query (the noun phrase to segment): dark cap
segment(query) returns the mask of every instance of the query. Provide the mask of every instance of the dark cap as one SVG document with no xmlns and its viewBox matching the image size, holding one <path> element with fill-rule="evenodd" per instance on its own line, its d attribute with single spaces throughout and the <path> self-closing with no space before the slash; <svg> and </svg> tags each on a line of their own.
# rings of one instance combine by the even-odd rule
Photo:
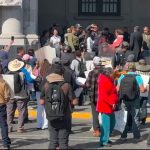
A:
<svg viewBox="0 0 150 150">
<path fill-rule="evenodd" d="M 57 57 L 52 60 L 52 64 L 59 64 L 61 61 L 59 57 Z"/>
</svg>

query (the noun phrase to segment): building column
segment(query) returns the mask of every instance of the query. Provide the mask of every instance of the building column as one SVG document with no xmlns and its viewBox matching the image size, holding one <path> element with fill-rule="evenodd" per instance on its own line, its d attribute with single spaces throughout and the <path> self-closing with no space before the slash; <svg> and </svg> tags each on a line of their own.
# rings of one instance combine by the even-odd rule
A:
<svg viewBox="0 0 150 150">
<path fill-rule="evenodd" d="M 25 45 L 25 36 L 23 34 L 23 18 L 22 20 L 23 16 L 23 11 L 21 6 L 10 6 L 4 7 L 6 6 L 1 6 L 2 14 L 2 32 L 0 36 L 0 45 L 6 45 L 10 42 L 11 36 L 14 36 L 15 37 L 15 41 L 14 45 Z"/>
<path fill-rule="evenodd" d="M 28 15 L 30 16 L 28 22 L 29 20 L 27 28 L 26 29 L 26 36 L 28 43 L 28 45 L 32 48 L 36 49 L 39 48 L 39 43 L 38 28 L 38 0 L 30 0 L 29 3 L 29 10 L 28 14 L 29 13 Z"/>
</svg>

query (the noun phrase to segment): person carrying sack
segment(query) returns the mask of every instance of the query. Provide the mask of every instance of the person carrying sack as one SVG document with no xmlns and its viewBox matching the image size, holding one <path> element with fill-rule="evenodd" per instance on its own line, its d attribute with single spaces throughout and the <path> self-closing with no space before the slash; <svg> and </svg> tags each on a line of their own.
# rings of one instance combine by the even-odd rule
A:
<svg viewBox="0 0 150 150">
<path fill-rule="evenodd" d="M 119 92 L 119 98 L 122 102 L 122 105 L 124 109 L 128 112 L 127 121 L 125 128 L 121 136 L 121 140 L 126 140 L 128 131 L 129 129 L 129 117 L 131 114 L 132 118 L 131 120 L 132 122 L 132 128 L 135 142 L 139 142 L 141 140 L 141 136 L 139 128 L 140 122 L 139 123 L 140 117 L 140 92 L 144 93 L 146 90 L 143 85 L 143 81 L 140 75 L 135 74 L 136 69 L 134 64 L 130 63 L 129 63 L 128 67 L 128 71 L 127 75 L 123 75 L 119 78 L 117 88 Z"/>
</svg>

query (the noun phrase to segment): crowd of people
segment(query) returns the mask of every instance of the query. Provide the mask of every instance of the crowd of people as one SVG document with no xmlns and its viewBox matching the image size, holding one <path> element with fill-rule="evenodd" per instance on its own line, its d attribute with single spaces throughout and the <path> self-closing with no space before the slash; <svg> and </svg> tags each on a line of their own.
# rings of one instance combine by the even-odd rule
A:
<svg viewBox="0 0 150 150">
<path fill-rule="evenodd" d="M 8 135 L 9 132 L 14 132 L 13 127 L 14 116 L 17 108 L 19 113 L 18 118 L 18 128 L 17 132 L 21 133 L 25 132 L 24 126 L 28 119 L 28 102 L 32 99 L 37 99 L 37 130 L 47 129 L 48 127 L 50 138 L 49 149 L 68 149 L 69 136 L 72 132 L 72 116 L 71 116 L 76 104 L 80 106 L 84 105 L 84 95 L 88 95 L 90 99 L 92 118 L 92 135 L 100 138 L 100 146 L 105 147 L 109 147 L 113 144 L 109 137 L 113 130 L 117 119 L 115 117 L 115 112 L 122 110 L 127 111 L 127 118 L 125 127 L 121 135 L 121 140 L 124 141 L 127 139 L 127 132 L 132 131 L 135 142 L 141 141 L 140 124 L 145 124 L 147 116 L 147 104 L 149 96 L 150 74 L 150 30 L 148 26 L 144 27 L 144 32 L 142 33 L 139 26 L 135 26 L 133 32 L 129 34 L 127 27 L 120 29 L 116 29 L 114 34 L 110 32 L 107 27 L 101 30 L 99 26 L 95 24 L 90 25 L 85 29 L 79 24 L 62 30 L 59 25 L 55 25 L 49 30 L 45 30 L 40 38 L 41 47 L 48 46 L 55 48 L 56 56 L 51 63 L 46 58 L 41 62 L 37 60 L 33 49 L 30 49 L 25 52 L 24 47 L 17 47 L 17 55 L 15 59 L 9 61 L 8 54 L 15 39 L 12 37 L 10 44 L 4 47 L 0 52 L 0 119 L 1 133 L 4 147 L 10 150 L 11 141 Z M 14 88 L 13 93 L 10 89 L 10 85 L 3 78 L 4 75 L 13 75 Z M 85 83 L 79 84 L 76 79 L 85 79 Z M 146 81 L 142 78 L 145 77 Z"/>
</svg>

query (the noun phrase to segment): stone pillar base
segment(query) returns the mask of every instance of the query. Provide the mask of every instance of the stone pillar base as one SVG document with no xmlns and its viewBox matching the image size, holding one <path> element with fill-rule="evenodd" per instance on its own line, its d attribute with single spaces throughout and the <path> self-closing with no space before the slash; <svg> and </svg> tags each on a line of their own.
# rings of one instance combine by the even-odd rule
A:
<svg viewBox="0 0 150 150">
<path fill-rule="evenodd" d="M 11 40 L 11 36 L 14 36 L 14 41 L 13 45 L 20 45 L 24 46 L 26 44 L 26 40 L 24 35 L 9 35 L 1 34 L 0 37 L 0 45 L 8 45 L 9 44 Z"/>
<path fill-rule="evenodd" d="M 29 47 L 35 50 L 39 49 L 40 45 L 39 40 L 39 36 L 35 34 L 28 34 L 26 37 L 27 41 L 26 45 L 27 43 L 27 47 Z"/>
</svg>

